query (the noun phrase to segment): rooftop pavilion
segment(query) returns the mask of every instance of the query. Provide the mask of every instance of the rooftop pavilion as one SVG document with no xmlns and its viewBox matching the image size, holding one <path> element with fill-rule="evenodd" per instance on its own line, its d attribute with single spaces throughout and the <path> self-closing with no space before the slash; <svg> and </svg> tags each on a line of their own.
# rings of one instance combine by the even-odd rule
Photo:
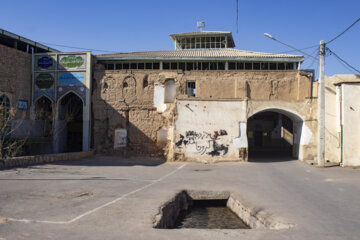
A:
<svg viewBox="0 0 360 240">
<path fill-rule="evenodd" d="M 174 42 L 175 50 L 194 49 L 211 49 L 230 48 L 234 48 L 235 44 L 231 32 L 217 31 L 202 31 L 198 32 L 190 32 L 186 33 L 170 34 L 170 36 Z"/>
</svg>

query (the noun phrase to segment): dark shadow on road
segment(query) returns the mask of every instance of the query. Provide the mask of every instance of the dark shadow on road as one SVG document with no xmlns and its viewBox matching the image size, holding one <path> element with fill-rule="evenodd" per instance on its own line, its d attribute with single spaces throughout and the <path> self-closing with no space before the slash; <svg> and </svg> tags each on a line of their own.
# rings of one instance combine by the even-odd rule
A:
<svg viewBox="0 0 360 240">
<path fill-rule="evenodd" d="M 165 163 L 165 159 L 161 157 L 158 158 L 145 156 L 128 157 L 112 156 L 106 156 L 96 155 L 96 156 L 89 158 L 80 159 L 55 162 L 50 163 L 53 165 L 78 166 L 95 166 L 93 167 L 107 166 L 111 167 L 116 166 L 133 166 L 137 165 L 144 166 L 157 166 Z"/>
<path fill-rule="evenodd" d="M 1 178 L 0 181 L 134 181 L 134 179 L 118 178 L 78 178 L 80 179 L 72 178 L 55 178 L 51 179 L 43 178 L 39 179 L 33 178 L 24 178 L 18 179 L 20 178 L 15 179 L 7 178 Z M 140 181 L 148 181 L 150 182 L 155 180 L 137 180 Z"/>
<path fill-rule="evenodd" d="M 249 151 L 249 157 L 248 161 L 251 162 L 260 162 L 264 163 L 279 162 L 293 161 L 298 159 L 294 159 L 291 155 L 291 153 L 289 150 L 285 149 L 253 149 Z"/>
</svg>

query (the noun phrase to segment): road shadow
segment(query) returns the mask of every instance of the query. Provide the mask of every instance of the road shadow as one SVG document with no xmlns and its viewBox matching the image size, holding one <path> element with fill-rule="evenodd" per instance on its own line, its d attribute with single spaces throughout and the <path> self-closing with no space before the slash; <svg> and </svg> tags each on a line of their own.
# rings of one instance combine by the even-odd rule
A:
<svg viewBox="0 0 360 240">
<path fill-rule="evenodd" d="M 285 162 L 298 160 L 291 155 L 291 151 L 287 149 L 250 149 L 249 152 L 249 156 L 248 161 L 251 162 L 267 163 L 278 162 Z"/>
<path fill-rule="evenodd" d="M 50 163 L 53 165 L 79 166 L 93 166 L 97 167 L 102 166 L 107 166 L 111 167 L 116 166 L 134 166 L 138 165 L 143 166 L 157 166 L 165 163 L 166 161 L 164 157 L 135 156 L 127 157 L 118 156 L 98 155 L 92 156 L 94 157 L 80 159 L 54 162 Z"/>
</svg>

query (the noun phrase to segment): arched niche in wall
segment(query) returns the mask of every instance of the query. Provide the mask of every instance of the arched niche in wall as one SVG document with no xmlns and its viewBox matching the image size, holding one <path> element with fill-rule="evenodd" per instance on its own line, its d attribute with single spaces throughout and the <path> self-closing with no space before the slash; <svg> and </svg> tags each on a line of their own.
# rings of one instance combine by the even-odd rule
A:
<svg viewBox="0 0 360 240">
<path fill-rule="evenodd" d="M 126 103 L 131 103 L 135 101 L 136 99 L 136 82 L 135 78 L 131 77 L 127 77 L 123 80 L 122 91 L 122 95 Z"/>
<path fill-rule="evenodd" d="M 51 134 L 53 117 L 52 114 L 53 109 L 52 106 L 52 100 L 48 98 L 48 97 L 43 95 L 35 101 L 35 119 L 40 121 L 39 122 L 39 126 L 41 126 L 42 136 L 48 136 Z"/>
<path fill-rule="evenodd" d="M 143 88 L 146 88 L 149 84 L 148 79 L 148 75 L 146 74 L 143 79 Z"/>
<path fill-rule="evenodd" d="M 10 111 L 10 101 L 8 97 L 4 94 L 0 94 L 0 117 L 1 121 L 3 121 L 9 117 Z"/>
<path fill-rule="evenodd" d="M 165 88 L 164 99 L 164 103 L 173 103 L 175 99 L 176 95 L 176 92 L 175 83 L 174 79 L 169 79 L 165 81 Z"/>
<path fill-rule="evenodd" d="M 10 107 L 10 99 L 4 94 L 0 94 L 0 136 L 5 136 L 10 133 L 11 127 Z"/>
</svg>

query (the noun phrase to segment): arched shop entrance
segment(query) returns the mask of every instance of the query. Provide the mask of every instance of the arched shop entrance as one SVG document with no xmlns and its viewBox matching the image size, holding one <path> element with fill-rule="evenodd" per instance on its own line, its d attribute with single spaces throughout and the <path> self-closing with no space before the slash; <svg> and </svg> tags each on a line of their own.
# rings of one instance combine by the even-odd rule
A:
<svg viewBox="0 0 360 240">
<path fill-rule="evenodd" d="M 281 109 L 267 109 L 256 113 L 249 118 L 248 117 L 247 125 L 248 147 L 249 161 L 281 161 L 294 159 L 298 159 L 299 153 L 299 146 L 303 124 L 302 118 L 295 114 Z"/>
<path fill-rule="evenodd" d="M 60 127 L 61 134 L 60 135 L 63 148 L 62 151 L 67 152 L 78 152 L 82 151 L 83 139 L 83 102 L 81 98 L 72 92 L 70 92 L 61 99 L 59 106 L 59 122 L 61 122 Z"/>
</svg>

